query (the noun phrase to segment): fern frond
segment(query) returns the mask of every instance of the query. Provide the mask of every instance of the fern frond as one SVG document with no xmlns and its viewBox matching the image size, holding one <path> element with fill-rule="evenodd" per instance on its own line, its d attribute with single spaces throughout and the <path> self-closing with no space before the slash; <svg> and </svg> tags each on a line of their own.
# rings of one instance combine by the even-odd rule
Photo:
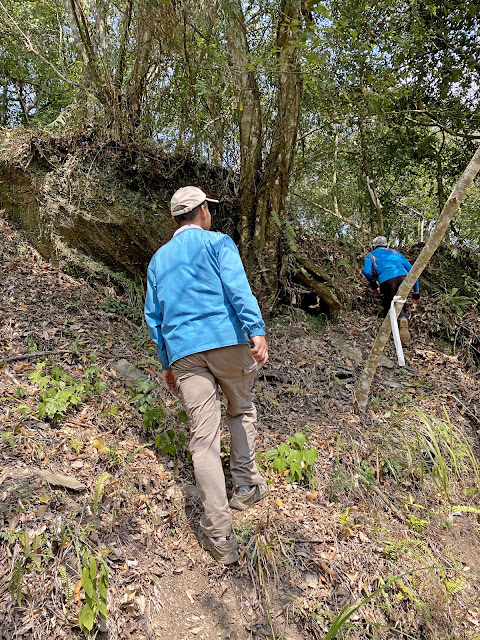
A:
<svg viewBox="0 0 480 640">
<path fill-rule="evenodd" d="M 17 602 L 18 606 L 21 606 L 22 600 L 22 593 L 21 593 L 23 577 L 26 573 L 26 569 L 22 560 L 18 558 L 17 559 L 14 564 L 10 580 L 9 587 L 11 598 Z"/>
<path fill-rule="evenodd" d="M 6 541 L 8 545 L 13 545 L 17 540 L 17 538 L 15 532 L 8 529 L 6 529 L 0 531 L 0 539 L 4 540 Z"/>
<path fill-rule="evenodd" d="M 73 596 L 73 589 L 70 577 L 68 574 L 64 565 L 58 565 L 58 571 L 61 577 L 62 582 L 64 589 L 64 591 L 66 606 L 69 607 Z"/>
<path fill-rule="evenodd" d="M 454 595 L 463 588 L 466 584 L 466 580 L 464 576 L 460 576 L 454 580 L 450 581 L 451 580 L 445 580 L 444 584 L 446 590 L 449 595 Z"/>
<path fill-rule="evenodd" d="M 103 472 L 98 479 L 94 489 L 93 500 L 93 511 L 96 513 L 98 509 L 98 506 L 103 496 L 105 486 L 109 478 L 111 478 L 111 474 L 107 472 Z"/>
</svg>

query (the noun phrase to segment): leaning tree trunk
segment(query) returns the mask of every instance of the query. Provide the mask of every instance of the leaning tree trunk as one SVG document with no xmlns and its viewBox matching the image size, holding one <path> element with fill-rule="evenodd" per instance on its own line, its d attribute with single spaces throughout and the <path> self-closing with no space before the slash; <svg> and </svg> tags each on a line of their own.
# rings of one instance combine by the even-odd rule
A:
<svg viewBox="0 0 480 640">
<path fill-rule="evenodd" d="M 479 147 L 465 170 L 445 204 L 435 227 L 427 242 L 410 271 L 400 286 L 397 293 L 401 299 L 405 299 L 412 287 L 423 271 L 445 235 L 447 228 L 464 196 L 480 169 L 480 147 Z M 381 326 L 378 334 L 374 342 L 366 364 L 355 389 L 354 408 L 356 413 L 366 411 L 368 396 L 374 375 L 391 331 L 390 316 L 388 313 Z M 397 318 L 404 304 L 396 303 L 396 310 Z"/>
</svg>

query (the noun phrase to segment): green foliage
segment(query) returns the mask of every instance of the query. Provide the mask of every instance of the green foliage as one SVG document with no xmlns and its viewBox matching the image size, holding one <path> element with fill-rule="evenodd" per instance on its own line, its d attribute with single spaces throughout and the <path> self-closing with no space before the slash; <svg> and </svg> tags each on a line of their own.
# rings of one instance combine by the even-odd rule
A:
<svg viewBox="0 0 480 640">
<path fill-rule="evenodd" d="M 165 417 L 165 411 L 160 407 L 155 407 L 151 392 L 154 386 L 152 382 L 143 379 L 139 379 L 136 389 L 132 391 L 129 398 L 129 402 L 138 406 L 139 410 L 143 417 L 143 423 L 146 429 L 154 429 L 158 428 Z"/>
<path fill-rule="evenodd" d="M 97 513 L 99 505 L 103 497 L 104 492 L 107 481 L 111 478 L 111 474 L 107 472 L 103 472 L 100 476 L 97 481 L 94 489 L 93 500 L 92 506 L 94 513 Z"/>
<path fill-rule="evenodd" d="M 354 521 L 353 517 L 349 514 L 349 507 L 346 507 L 345 511 L 342 513 L 340 513 L 338 517 L 339 523 L 345 530 L 349 531 L 353 530 L 354 526 Z"/>
<path fill-rule="evenodd" d="M 301 432 L 297 432 L 294 436 L 288 436 L 288 443 L 283 443 L 278 446 L 267 451 L 265 455 L 265 460 L 272 469 L 282 475 L 286 475 L 287 481 L 294 482 L 312 484 L 314 467 L 317 457 L 317 452 L 315 448 L 306 446 L 309 442 L 308 438 Z"/>
<path fill-rule="evenodd" d="M 14 440 L 13 433 L 9 431 L 5 431 L 1 433 L 0 434 L 0 439 L 9 446 L 12 450 L 15 449 L 15 442 Z"/>
<path fill-rule="evenodd" d="M 461 428 L 452 423 L 444 406 L 444 414 L 442 418 L 427 414 L 419 409 L 398 412 L 395 423 L 391 423 L 388 432 L 379 434 L 382 440 L 379 462 L 382 473 L 392 475 L 399 484 L 410 487 L 412 478 L 423 486 L 427 483 L 433 484 L 437 490 L 444 494 L 448 501 L 458 500 L 463 496 L 469 498 L 477 496 L 480 490 L 480 474 L 476 457 L 469 442 Z M 418 504 L 412 506 L 420 508 Z"/>
<path fill-rule="evenodd" d="M 450 489 L 453 476 L 462 481 L 466 471 L 473 471 L 475 482 L 475 492 L 480 492 L 480 476 L 476 457 L 468 441 L 462 431 L 452 424 L 445 408 L 444 409 L 445 419 L 439 419 L 428 415 L 420 410 L 416 411 L 418 422 L 415 428 L 416 442 L 417 449 L 421 452 L 424 464 L 420 467 L 421 475 L 428 469 L 441 490 L 450 500 Z"/>
<path fill-rule="evenodd" d="M 440 297 L 439 302 L 444 311 L 455 316 L 461 316 L 464 314 L 465 310 L 474 306 L 478 303 L 478 299 L 472 298 L 464 295 L 460 295 L 458 288 L 453 288 L 450 292 L 446 293 Z"/>
<path fill-rule="evenodd" d="M 70 444 L 71 447 L 76 454 L 79 455 L 83 448 L 83 443 L 80 439 L 76 438 L 72 438 Z"/>
<path fill-rule="evenodd" d="M 19 385 L 15 390 L 14 395 L 16 398 L 22 398 L 26 397 L 27 393 L 27 387 L 23 385 Z"/>
<path fill-rule="evenodd" d="M 137 324 L 141 324 L 143 315 L 143 311 L 137 307 L 130 306 L 130 305 L 117 298 L 111 297 L 106 299 L 106 301 L 99 304 L 100 308 L 107 312 L 116 314 L 126 318 Z"/>
<path fill-rule="evenodd" d="M 0 532 L 0 538 L 3 538 L 10 546 L 18 542 L 20 549 L 14 563 L 9 584 L 9 588 L 12 599 L 16 601 L 19 607 L 22 603 L 22 584 L 24 575 L 32 571 L 40 571 L 43 552 L 42 545 L 43 541 L 41 536 L 36 535 L 31 538 L 27 532 L 20 529 L 18 529 L 13 532 L 6 530 Z"/>
<path fill-rule="evenodd" d="M 156 436 L 155 441 L 155 446 L 165 455 L 169 455 L 175 458 L 180 453 L 186 442 L 186 437 L 184 432 L 175 433 L 175 430 L 168 430 L 163 434 Z"/>
<path fill-rule="evenodd" d="M 55 425 L 62 419 L 70 406 L 75 406 L 92 395 L 96 391 L 101 391 L 105 389 L 105 383 L 99 380 L 99 369 L 91 364 L 85 368 L 85 378 L 75 379 L 71 377 L 58 365 L 54 363 L 38 362 L 34 372 L 29 374 L 30 380 L 39 387 L 39 400 L 37 408 L 37 416 L 42 419 L 46 417 Z M 29 407 L 23 405 L 17 409 L 23 413 L 28 413 Z"/>
<path fill-rule="evenodd" d="M 82 557 L 81 583 L 85 593 L 85 603 L 82 608 L 79 615 L 79 624 L 83 633 L 88 636 L 92 630 L 96 619 L 100 615 L 107 620 L 107 598 L 109 575 L 107 565 L 102 561 L 99 568 L 95 559 L 85 548 Z"/>
<path fill-rule="evenodd" d="M 62 582 L 64 589 L 65 603 L 68 608 L 70 606 L 73 594 L 73 587 L 70 576 L 68 574 L 66 569 L 64 565 L 60 564 L 58 567 L 58 573 L 60 574 Z"/>
</svg>

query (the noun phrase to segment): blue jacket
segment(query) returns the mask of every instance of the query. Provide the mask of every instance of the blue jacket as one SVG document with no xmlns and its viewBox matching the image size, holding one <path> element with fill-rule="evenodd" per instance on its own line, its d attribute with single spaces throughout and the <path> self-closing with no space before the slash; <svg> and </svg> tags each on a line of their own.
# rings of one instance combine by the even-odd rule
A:
<svg viewBox="0 0 480 640">
<path fill-rule="evenodd" d="M 237 344 L 248 344 L 248 337 L 265 334 L 265 327 L 258 304 L 251 291 L 237 247 L 229 236 L 193 227 L 180 232 L 158 250 L 153 257 L 148 268 L 145 316 L 150 335 L 156 345 L 157 356 L 164 370 L 181 357 L 215 348 Z"/>
<path fill-rule="evenodd" d="M 412 266 L 410 263 L 400 252 L 393 249 L 383 247 L 379 247 L 367 254 L 364 264 L 363 273 L 370 283 L 374 283 L 376 278 L 380 284 L 392 278 L 402 275 L 406 275 L 411 270 Z M 419 281 L 417 280 L 414 286 L 414 291 L 419 292 Z"/>
</svg>

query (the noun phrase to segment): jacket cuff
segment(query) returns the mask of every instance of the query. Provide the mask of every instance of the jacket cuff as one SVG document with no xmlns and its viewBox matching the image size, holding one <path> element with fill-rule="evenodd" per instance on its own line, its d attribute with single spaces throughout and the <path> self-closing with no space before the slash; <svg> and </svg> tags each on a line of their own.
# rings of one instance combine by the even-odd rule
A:
<svg viewBox="0 0 480 640">
<path fill-rule="evenodd" d="M 265 334 L 265 325 L 264 322 L 253 325 L 248 326 L 250 327 L 246 327 L 246 330 L 248 337 L 259 336 L 264 336 Z"/>
</svg>

